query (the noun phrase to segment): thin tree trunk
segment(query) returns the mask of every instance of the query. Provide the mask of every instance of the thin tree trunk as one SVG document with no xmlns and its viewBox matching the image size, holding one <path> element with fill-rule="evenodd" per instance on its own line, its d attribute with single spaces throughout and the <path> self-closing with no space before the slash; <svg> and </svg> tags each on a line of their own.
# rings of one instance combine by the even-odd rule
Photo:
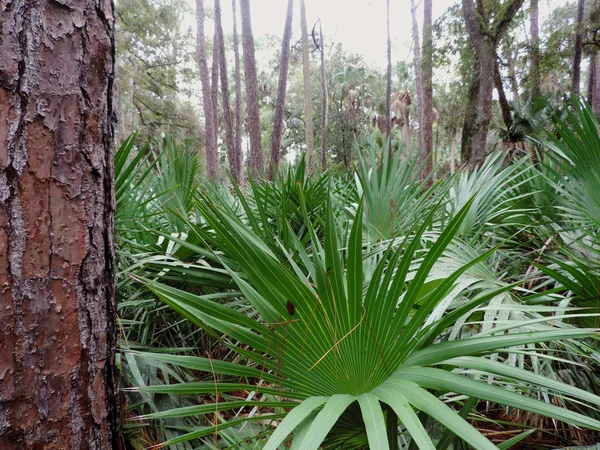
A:
<svg viewBox="0 0 600 450">
<path fill-rule="evenodd" d="M 451 175 L 455 173 L 456 169 L 456 144 L 457 146 L 456 139 L 456 133 L 454 133 L 452 137 L 451 145 L 450 166 L 450 171 Z"/>
<path fill-rule="evenodd" d="M 310 65 L 308 45 L 308 38 L 306 12 L 304 0 L 300 0 L 301 24 L 301 31 L 303 70 L 304 92 L 305 129 L 306 139 L 306 163 L 308 168 L 311 169 L 313 165 L 314 143 L 312 100 L 312 87 L 310 69 Z"/>
<path fill-rule="evenodd" d="M 578 96 L 580 92 L 581 63 L 582 55 L 583 39 L 584 27 L 583 23 L 584 17 L 585 0 L 578 0 L 578 2 L 575 44 L 574 53 L 572 73 L 572 92 L 573 96 Z"/>
<path fill-rule="evenodd" d="M 422 75 L 421 52 L 417 15 L 417 8 L 414 0 L 411 0 L 412 35 L 413 43 L 413 53 L 416 90 L 417 96 L 418 118 L 419 127 L 418 128 L 418 135 L 419 145 L 422 150 L 424 148 L 422 132 L 423 122 L 423 86 Z"/>
<path fill-rule="evenodd" d="M 511 127 L 512 123 L 512 116 L 509 103 L 505 93 L 501 75 L 498 62 L 496 64 L 496 69 L 494 75 L 494 83 L 496 90 L 498 94 L 499 103 L 503 119 L 505 125 L 507 130 Z"/>
<path fill-rule="evenodd" d="M 539 69 L 540 61 L 539 57 L 540 53 L 539 38 L 539 28 L 538 21 L 539 17 L 538 0 L 531 0 L 530 9 L 531 48 L 530 74 L 531 82 L 531 89 L 532 97 L 539 95 L 540 85 L 540 73 Z"/>
<path fill-rule="evenodd" d="M 477 115 L 477 104 L 479 89 L 479 84 L 480 78 L 478 65 L 476 64 L 473 71 L 467 92 L 467 102 L 465 110 L 465 114 L 461 138 L 461 162 L 466 163 L 470 160 L 471 154 L 473 137 L 475 126 L 475 122 Z"/>
<path fill-rule="evenodd" d="M 219 181 L 219 157 L 218 153 L 219 131 L 219 103 L 218 99 L 219 85 L 219 55 L 220 51 L 217 32 L 217 27 L 215 27 L 213 38 L 213 43 L 211 79 L 211 94 L 213 110 L 214 126 L 215 152 L 213 156 L 216 167 L 216 175 L 215 180 Z"/>
<path fill-rule="evenodd" d="M 328 98 L 327 83 L 325 63 L 325 56 L 324 39 L 321 20 L 319 22 L 319 27 L 321 51 L 321 73 L 322 95 L 322 152 L 321 154 L 322 170 L 325 171 L 327 167 L 327 157 L 328 121 Z"/>
<path fill-rule="evenodd" d="M 516 62 L 513 56 L 508 40 L 504 40 L 504 54 L 507 61 L 508 67 L 508 75 L 510 83 L 512 95 L 513 102 L 518 103 L 520 100 L 516 71 Z"/>
<path fill-rule="evenodd" d="M 269 173 L 269 179 L 273 179 L 279 168 L 281 143 L 283 127 L 283 119 L 285 104 L 290 53 L 290 44 L 292 28 L 293 10 L 294 0 L 288 0 L 288 3 L 281 50 L 279 79 L 278 90 L 272 136 L 271 137 L 271 159 Z"/>
<path fill-rule="evenodd" d="M 119 449 L 114 350 L 116 345 L 114 281 L 114 127 L 112 119 L 114 104 L 114 19 L 112 2 L 82 1 L 69 3 L 68 7 L 58 2 L 16 0 L 0 2 L 0 40 L 2 44 L 0 72 L 0 449 Z"/>
<path fill-rule="evenodd" d="M 240 0 L 242 27 L 242 42 L 244 57 L 244 68 L 246 87 L 246 97 L 248 124 L 248 130 L 250 138 L 250 165 L 252 172 L 255 177 L 264 172 L 264 162 L 262 150 L 260 115 L 258 97 L 258 87 L 256 65 L 254 40 L 252 31 L 251 16 L 249 0 Z"/>
<path fill-rule="evenodd" d="M 590 67 L 588 81 L 588 101 L 592 108 L 594 114 L 599 121 L 600 119 L 600 56 L 596 53 L 590 57 Z"/>
<path fill-rule="evenodd" d="M 243 186 L 244 180 L 244 176 L 242 156 L 242 137 L 243 133 L 242 112 L 242 94 L 241 71 L 241 67 L 239 49 L 239 40 L 237 28 L 237 15 L 236 11 L 237 0 L 232 0 L 233 22 L 233 36 L 234 58 L 235 82 L 236 89 L 235 104 L 235 147 L 234 156 L 238 170 L 239 178 L 238 182 Z"/>
<path fill-rule="evenodd" d="M 220 0 L 215 0 L 215 26 L 219 55 L 220 75 L 222 99 L 224 123 L 225 123 L 225 137 L 227 152 L 231 174 L 237 184 L 240 185 L 240 167 L 236 155 L 233 116 L 231 111 L 229 85 L 225 52 L 223 30 L 222 25 Z"/>
<path fill-rule="evenodd" d="M 205 122 L 206 155 L 208 176 L 212 180 L 216 180 L 218 176 L 218 160 L 216 130 L 216 120 L 212 94 L 210 83 L 206 50 L 204 24 L 205 16 L 203 0 L 196 0 L 197 36 L 197 46 L 199 69 L 202 91 Z"/>
<path fill-rule="evenodd" d="M 390 13 L 390 0 L 386 0 L 386 17 L 387 39 L 387 71 L 386 94 L 385 119 L 385 133 L 388 140 L 388 149 L 390 160 L 392 155 L 391 132 L 391 107 L 392 85 L 392 72 L 391 49 Z"/>
<path fill-rule="evenodd" d="M 424 0 L 423 50 L 422 70 L 423 96 L 422 113 L 423 125 L 422 135 L 423 143 L 423 147 L 420 154 L 420 160 L 422 164 L 424 163 L 422 178 L 426 178 L 431 174 L 432 168 L 433 132 L 433 105 L 432 101 L 433 97 L 432 84 L 433 58 L 432 14 L 432 0 Z"/>
</svg>

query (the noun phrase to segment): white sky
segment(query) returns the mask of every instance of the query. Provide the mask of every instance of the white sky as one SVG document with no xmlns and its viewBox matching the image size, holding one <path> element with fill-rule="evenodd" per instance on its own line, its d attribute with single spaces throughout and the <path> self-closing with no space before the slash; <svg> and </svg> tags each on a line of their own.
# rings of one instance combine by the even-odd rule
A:
<svg viewBox="0 0 600 450">
<path fill-rule="evenodd" d="M 382 69 L 386 67 L 386 0 L 305 0 L 309 32 L 316 20 L 321 19 L 325 36 L 334 42 L 341 42 L 347 51 L 363 55 L 366 62 Z M 390 7 L 393 60 L 397 61 L 412 59 L 411 46 L 411 27 L 410 0 L 390 0 Z M 250 0 L 251 8 L 253 32 L 255 36 L 268 35 L 282 36 L 287 6 L 287 0 Z M 221 0 L 224 32 L 229 34 L 232 29 L 231 0 Z M 441 16 L 446 9 L 459 0 L 433 0 L 433 21 Z M 294 1 L 293 42 L 300 39 L 300 23 L 299 0 Z M 212 24 L 208 20 L 205 25 L 207 36 L 212 36 Z M 419 22 L 422 22 L 422 11 L 421 0 L 416 0 L 420 7 L 417 14 Z M 189 0 L 191 9 L 195 11 L 195 0 Z M 204 7 L 210 7 L 211 1 L 207 0 Z"/>
<path fill-rule="evenodd" d="M 382 69 L 386 68 L 386 0 L 305 0 L 309 31 L 318 19 L 322 20 L 324 34 L 329 42 L 342 43 L 347 51 L 362 55 L 367 63 Z M 405 61 L 412 60 L 412 38 L 410 0 L 390 0 L 390 8 L 393 61 Z M 282 36 L 287 5 L 287 0 L 250 0 L 254 38 L 264 35 Z M 225 34 L 232 33 L 232 21 L 231 0 L 221 0 L 223 25 Z M 433 0 L 433 21 L 437 19 L 451 6 L 461 0 Z M 567 2 L 567 0 L 540 0 L 540 25 L 550 10 Z M 295 43 L 300 37 L 300 25 L 299 0 L 294 0 L 293 34 L 292 39 Z M 418 7 L 419 32 L 422 37 L 422 23 L 423 15 L 422 0 L 416 0 Z M 207 36 L 212 37 L 212 24 L 210 20 L 205 23 Z M 205 8 L 211 8 L 213 2 L 209 0 L 204 0 Z M 189 0 L 191 11 L 195 11 L 195 0 Z M 195 17 L 191 17 L 190 24 L 195 27 Z M 522 8 L 528 8 L 528 0 Z"/>
</svg>

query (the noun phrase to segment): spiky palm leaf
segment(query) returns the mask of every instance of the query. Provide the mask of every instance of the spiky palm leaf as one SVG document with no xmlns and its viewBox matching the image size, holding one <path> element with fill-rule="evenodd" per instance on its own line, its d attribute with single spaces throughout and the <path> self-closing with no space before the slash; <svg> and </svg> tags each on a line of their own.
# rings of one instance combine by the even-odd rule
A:
<svg viewBox="0 0 600 450">
<path fill-rule="evenodd" d="M 216 255 L 224 255 L 238 266 L 229 270 L 239 289 L 260 315 L 260 320 L 255 320 L 210 298 L 191 294 L 151 280 L 144 280 L 149 289 L 182 315 L 198 325 L 211 327 L 226 336 L 225 343 L 251 364 L 244 365 L 201 358 L 153 355 L 154 359 L 225 376 L 242 377 L 254 380 L 252 384 L 214 381 L 138 388 L 144 392 L 225 394 L 249 389 L 261 394 L 288 399 L 279 405 L 292 410 L 278 409 L 261 419 L 285 417 L 272 434 L 264 449 L 275 449 L 294 432 L 294 449 L 318 449 L 350 405 L 359 404 L 370 448 L 385 449 L 389 446 L 382 404 L 390 406 L 420 449 L 436 448 L 415 411 L 421 411 L 437 420 L 466 442 L 478 449 L 496 448 L 493 444 L 431 392 L 454 392 L 550 416 L 582 427 L 600 429 L 600 423 L 581 414 L 550 404 L 462 375 L 464 369 L 497 376 L 508 382 L 546 389 L 598 406 L 600 398 L 586 392 L 526 371 L 486 359 L 485 355 L 500 351 L 505 353 L 515 346 L 564 339 L 575 339 L 596 335 L 596 330 L 548 326 L 546 331 L 505 334 L 509 330 L 522 328 L 528 324 L 523 321 L 513 321 L 496 330 L 491 330 L 457 341 L 440 342 L 457 319 L 512 287 L 508 285 L 495 291 L 472 296 L 437 321 L 427 325 L 427 320 L 433 310 L 447 298 L 464 272 L 489 256 L 485 253 L 441 279 L 428 280 L 431 270 L 455 236 L 472 205 L 471 200 L 457 213 L 424 256 L 411 280 L 408 276 L 423 233 L 431 224 L 433 211 L 409 237 L 385 248 L 365 247 L 361 203 L 350 231 L 335 218 L 329 205 L 324 222 L 324 243 L 311 231 L 312 253 L 303 252 L 304 269 L 290 260 L 284 265 L 266 244 L 237 217 L 206 198 L 197 206 L 211 229 L 201 228 L 197 233 L 208 237 L 212 232 Z M 244 404 L 236 400 L 159 413 L 163 417 L 223 411 Z M 203 436 L 257 418 L 237 418 L 219 426 L 201 429 L 168 441 L 164 446 Z"/>
</svg>

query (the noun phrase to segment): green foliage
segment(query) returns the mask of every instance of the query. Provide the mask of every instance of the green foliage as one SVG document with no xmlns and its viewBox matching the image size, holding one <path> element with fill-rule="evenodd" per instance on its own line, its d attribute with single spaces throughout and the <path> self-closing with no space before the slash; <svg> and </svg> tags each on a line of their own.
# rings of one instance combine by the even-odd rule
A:
<svg viewBox="0 0 600 450">
<path fill-rule="evenodd" d="M 117 89 L 118 136 L 121 141 L 138 128 L 143 141 L 160 133 L 174 133 L 192 139 L 195 146 L 201 142 L 201 134 L 198 128 L 198 118 L 190 102 L 182 99 L 192 95 L 191 83 L 196 79 L 195 40 L 191 29 L 182 25 L 185 14 L 190 12 L 188 3 L 183 0 L 129 0 L 116 2 L 116 23 L 115 38 L 117 51 L 116 60 L 118 78 Z"/>
<path fill-rule="evenodd" d="M 416 159 L 395 151 L 390 161 L 382 142 L 373 141 L 360 161 L 355 185 L 332 173 L 307 175 L 303 161 L 271 182 L 250 179 L 249 192 L 195 184 L 195 164 L 189 153 L 173 145 L 152 156 L 147 148 L 131 160 L 135 148 L 131 138 L 116 157 L 119 216 L 120 310 L 126 336 L 124 362 L 130 393 L 144 402 L 132 405 L 141 420 L 157 424 L 150 435 L 175 449 L 202 446 L 278 449 L 292 438 L 292 448 L 366 448 L 388 448 L 387 431 L 396 429 L 387 407 L 397 414 L 401 445 L 417 444 L 420 448 L 441 448 L 422 418 L 429 416 L 474 448 L 497 448 L 469 423 L 467 412 L 458 416 L 447 399 L 479 398 L 546 416 L 589 429 L 600 429 L 600 424 L 590 413 L 600 402 L 588 387 L 594 379 L 575 376 L 593 352 L 582 339 L 595 336 L 597 330 L 576 327 L 579 320 L 595 316 L 564 305 L 572 293 L 581 298 L 593 281 L 583 262 L 573 269 L 554 257 L 552 266 L 536 263 L 545 272 L 542 287 L 554 281 L 560 284 L 549 294 L 520 286 L 526 276 L 522 265 L 511 263 L 518 251 L 511 240 L 535 213 L 536 203 L 524 187 L 543 177 L 526 159 L 504 169 L 500 157 L 490 159 L 482 169 L 427 188 L 415 180 Z M 183 320 L 157 305 L 158 298 Z M 513 271 L 507 281 L 501 281 L 508 267 Z M 148 352 L 139 343 L 158 347 Z M 572 379 L 584 388 L 572 387 Z"/>
</svg>

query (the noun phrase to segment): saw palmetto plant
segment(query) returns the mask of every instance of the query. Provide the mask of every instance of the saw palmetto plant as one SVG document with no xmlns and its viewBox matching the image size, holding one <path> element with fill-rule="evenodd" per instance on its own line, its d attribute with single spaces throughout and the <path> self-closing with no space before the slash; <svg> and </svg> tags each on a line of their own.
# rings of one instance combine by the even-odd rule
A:
<svg viewBox="0 0 600 450">
<path fill-rule="evenodd" d="M 223 344 L 238 355 L 236 362 L 164 353 L 137 353 L 137 357 L 205 372 L 211 380 L 132 388 L 146 394 L 196 394 L 212 398 L 210 402 L 139 416 L 139 420 L 200 415 L 219 419 L 159 445 L 164 446 L 221 434 L 247 422 L 278 423 L 264 432 L 264 449 L 276 449 L 290 440 L 293 449 L 345 448 L 397 449 L 399 431 L 421 449 L 441 448 L 452 439 L 431 437 L 423 418 L 430 417 L 475 449 L 498 448 L 442 399 L 451 392 L 460 398 L 481 399 L 546 416 L 581 427 L 600 430 L 600 422 L 572 408 L 538 400 L 534 394 L 541 392 L 560 398 L 563 405 L 576 404 L 579 410 L 600 407 L 600 397 L 520 367 L 501 363 L 512 351 L 546 358 L 543 349 L 536 353 L 536 346 L 551 341 L 571 342 L 596 336 L 598 330 L 576 328 L 562 320 L 569 313 L 548 305 L 521 306 L 521 310 L 537 309 L 540 315 L 532 319 L 521 315 L 482 330 L 475 319 L 465 325 L 472 330 L 456 341 L 449 334 L 460 318 L 472 317 L 492 299 L 516 287 L 509 284 L 490 290 L 471 285 L 468 292 L 456 292 L 462 275 L 492 255 L 494 248 L 449 271 L 444 277 L 430 275 L 459 231 L 473 203 L 468 200 L 433 240 L 423 238 L 436 213 L 435 207 L 403 236 L 371 245 L 363 225 L 363 200 L 359 204 L 352 224 L 335 216 L 328 200 L 320 236 L 309 226 L 310 242 L 305 246 L 291 234 L 281 253 L 287 256 L 283 260 L 272 251 L 272 244 L 254 232 L 247 218 L 240 218 L 230 209 L 200 193 L 196 205 L 202 224 L 188 223 L 190 235 L 204 246 L 190 245 L 183 239 L 172 238 L 179 245 L 198 250 L 198 260 L 203 260 L 210 248 L 210 261 L 220 263 L 237 287 L 228 295 L 196 295 L 147 277 L 139 281 L 186 319 L 219 336 Z M 353 446 L 344 423 L 352 423 L 353 416 L 364 439 L 353 438 L 357 445 Z M 234 298 L 244 298 L 251 309 L 242 311 Z M 431 313 L 444 302 L 443 313 L 430 321 Z M 195 276 L 180 269 L 181 279 Z M 544 328 L 531 331 L 534 324 L 544 324 Z"/>
</svg>

